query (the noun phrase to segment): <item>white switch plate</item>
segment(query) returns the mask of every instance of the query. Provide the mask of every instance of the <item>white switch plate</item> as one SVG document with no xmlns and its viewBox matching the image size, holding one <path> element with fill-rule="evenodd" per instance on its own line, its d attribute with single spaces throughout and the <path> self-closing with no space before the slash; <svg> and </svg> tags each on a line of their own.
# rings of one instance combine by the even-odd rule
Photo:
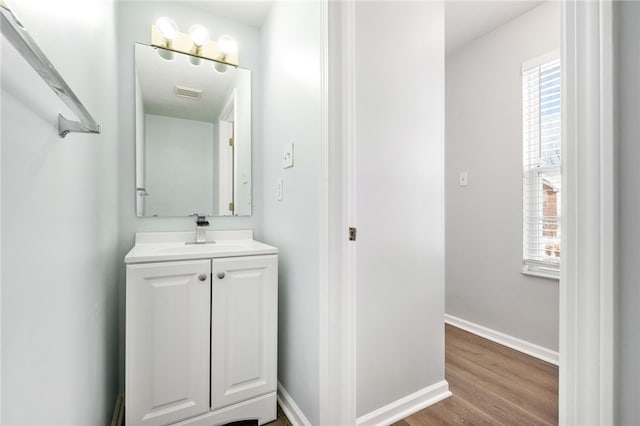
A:
<svg viewBox="0 0 640 426">
<path fill-rule="evenodd" d="M 283 199 L 283 178 L 279 177 L 281 178 L 277 178 L 276 195 L 276 201 L 282 201 Z"/>
<path fill-rule="evenodd" d="M 293 167 L 293 143 L 292 143 L 285 145 L 283 157 L 283 168 L 288 168 Z"/>
<path fill-rule="evenodd" d="M 460 172 L 459 177 L 459 186 L 468 186 L 468 172 Z"/>
</svg>

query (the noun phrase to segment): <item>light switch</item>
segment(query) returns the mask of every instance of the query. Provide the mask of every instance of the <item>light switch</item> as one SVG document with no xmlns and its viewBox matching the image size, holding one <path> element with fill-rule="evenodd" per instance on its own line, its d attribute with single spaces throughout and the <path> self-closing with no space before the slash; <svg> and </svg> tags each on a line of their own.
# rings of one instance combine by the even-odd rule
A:
<svg viewBox="0 0 640 426">
<path fill-rule="evenodd" d="M 283 179 L 284 178 L 281 177 L 277 178 L 276 195 L 276 201 L 282 201 L 283 199 Z"/>
<path fill-rule="evenodd" d="M 283 157 L 283 168 L 288 168 L 293 167 L 293 143 L 292 143 L 285 145 Z"/>
<path fill-rule="evenodd" d="M 459 177 L 459 186 L 468 186 L 468 172 L 460 172 Z"/>
</svg>

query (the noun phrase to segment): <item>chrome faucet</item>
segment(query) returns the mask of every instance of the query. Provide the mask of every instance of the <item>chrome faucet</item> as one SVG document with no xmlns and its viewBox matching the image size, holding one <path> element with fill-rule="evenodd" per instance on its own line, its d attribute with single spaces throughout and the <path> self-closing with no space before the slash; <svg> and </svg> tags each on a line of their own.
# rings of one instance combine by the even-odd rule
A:
<svg viewBox="0 0 640 426">
<path fill-rule="evenodd" d="M 195 244 L 202 244 L 206 243 L 206 229 L 209 225 L 209 223 L 204 216 L 196 215 L 196 237 Z"/>
</svg>

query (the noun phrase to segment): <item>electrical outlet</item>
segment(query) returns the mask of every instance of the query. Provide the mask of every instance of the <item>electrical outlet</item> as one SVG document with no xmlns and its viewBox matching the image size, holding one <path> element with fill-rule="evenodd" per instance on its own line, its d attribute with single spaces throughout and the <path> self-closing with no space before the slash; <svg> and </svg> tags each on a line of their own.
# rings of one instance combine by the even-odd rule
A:
<svg viewBox="0 0 640 426">
<path fill-rule="evenodd" d="M 459 177 L 459 186 L 463 187 L 464 186 L 468 186 L 468 172 L 460 172 Z"/>
<path fill-rule="evenodd" d="M 279 177 L 281 178 L 277 178 L 276 193 L 276 201 L 283 201 L 283 178 Z"/>
</svg>

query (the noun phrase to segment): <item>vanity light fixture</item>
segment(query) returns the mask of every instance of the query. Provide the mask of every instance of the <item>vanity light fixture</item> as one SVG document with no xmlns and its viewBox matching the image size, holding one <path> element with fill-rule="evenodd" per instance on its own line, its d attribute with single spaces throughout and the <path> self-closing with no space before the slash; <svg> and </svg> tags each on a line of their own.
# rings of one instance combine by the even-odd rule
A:
<svg viewBox="0 0 640 426">
<path fill-rule="evenodd" d="M 237 54 L 238 48 L 237 41 L 228 35 L 222 35 L 218 40 L 218 45 L 222 56 L 220 58 L 221 62 L 226 62 L 226 57 Z"/>
<path fill-rule="evenodd" d="M 202 48 L 209 40 L 209 32 L 204 26 L 200 25 L 192 25 L 189 30 L 189 34 L 191 39 L 193 43 L 192 52 L 190 52 L 194 55 L 189 58 L 190 62 L 195 66 L 200 65 L 201 61 L 200 57 L 198 57 L 202 55 Z"/>
<path fill-rule="evenodd" d="M 228 65 L 221 62 L 219 62 L 215 61 L 212 65 L 212 68 L 217 72 L 221 74 L 225 73 L 227 70 L 229 66 Z"/>
<path fill-rule="evenodd" d="M 156 49 L 159 56 L 164 59 L 168 61 L 172 61 L 174 58 L 174 53 L 173 51 L 162 48 L 160 49 Z"/>
<path fill-rule="evenodd" d="M 171 19 L 167 17 L 160 17 L 156 22 L 156 26 L 162 37 L 163 45 L 158 47 L 165 47 L 171 49 L 172 41 L 177 37 L 178 33 L 178 28 L 176 23 Z"/>
<path fill-rule="evenodd" d="M 238 66 L 238 43 L 231 37 L 223 34 L 218 41 L 209 40 L 209 31 L 202 25 L 192 25 L 189 30 L 189 35 L 179 31 L 177 25 L 170 18 L 164 17 L 159 19 L 151 28 L 151 45 L 157 47 L 167 50 L 184 53 L 188 54 L 192 56 L 192 64 L 197 65 L 200 63 L 199 58 L 209 59 L 233 66 Z M 163 57 L 168 56 L 162 54 L 163 52 L 158 53 Z"/>
<path fill-rule="evenodd" d="M 189 33 L 195 50 L 195 54 L 199 56 L 201 52 L 202 47 L 209 41 L 209 32 L 204 26 L 200 25 L 192 25 L 189 30 Z"/>
</svg>

